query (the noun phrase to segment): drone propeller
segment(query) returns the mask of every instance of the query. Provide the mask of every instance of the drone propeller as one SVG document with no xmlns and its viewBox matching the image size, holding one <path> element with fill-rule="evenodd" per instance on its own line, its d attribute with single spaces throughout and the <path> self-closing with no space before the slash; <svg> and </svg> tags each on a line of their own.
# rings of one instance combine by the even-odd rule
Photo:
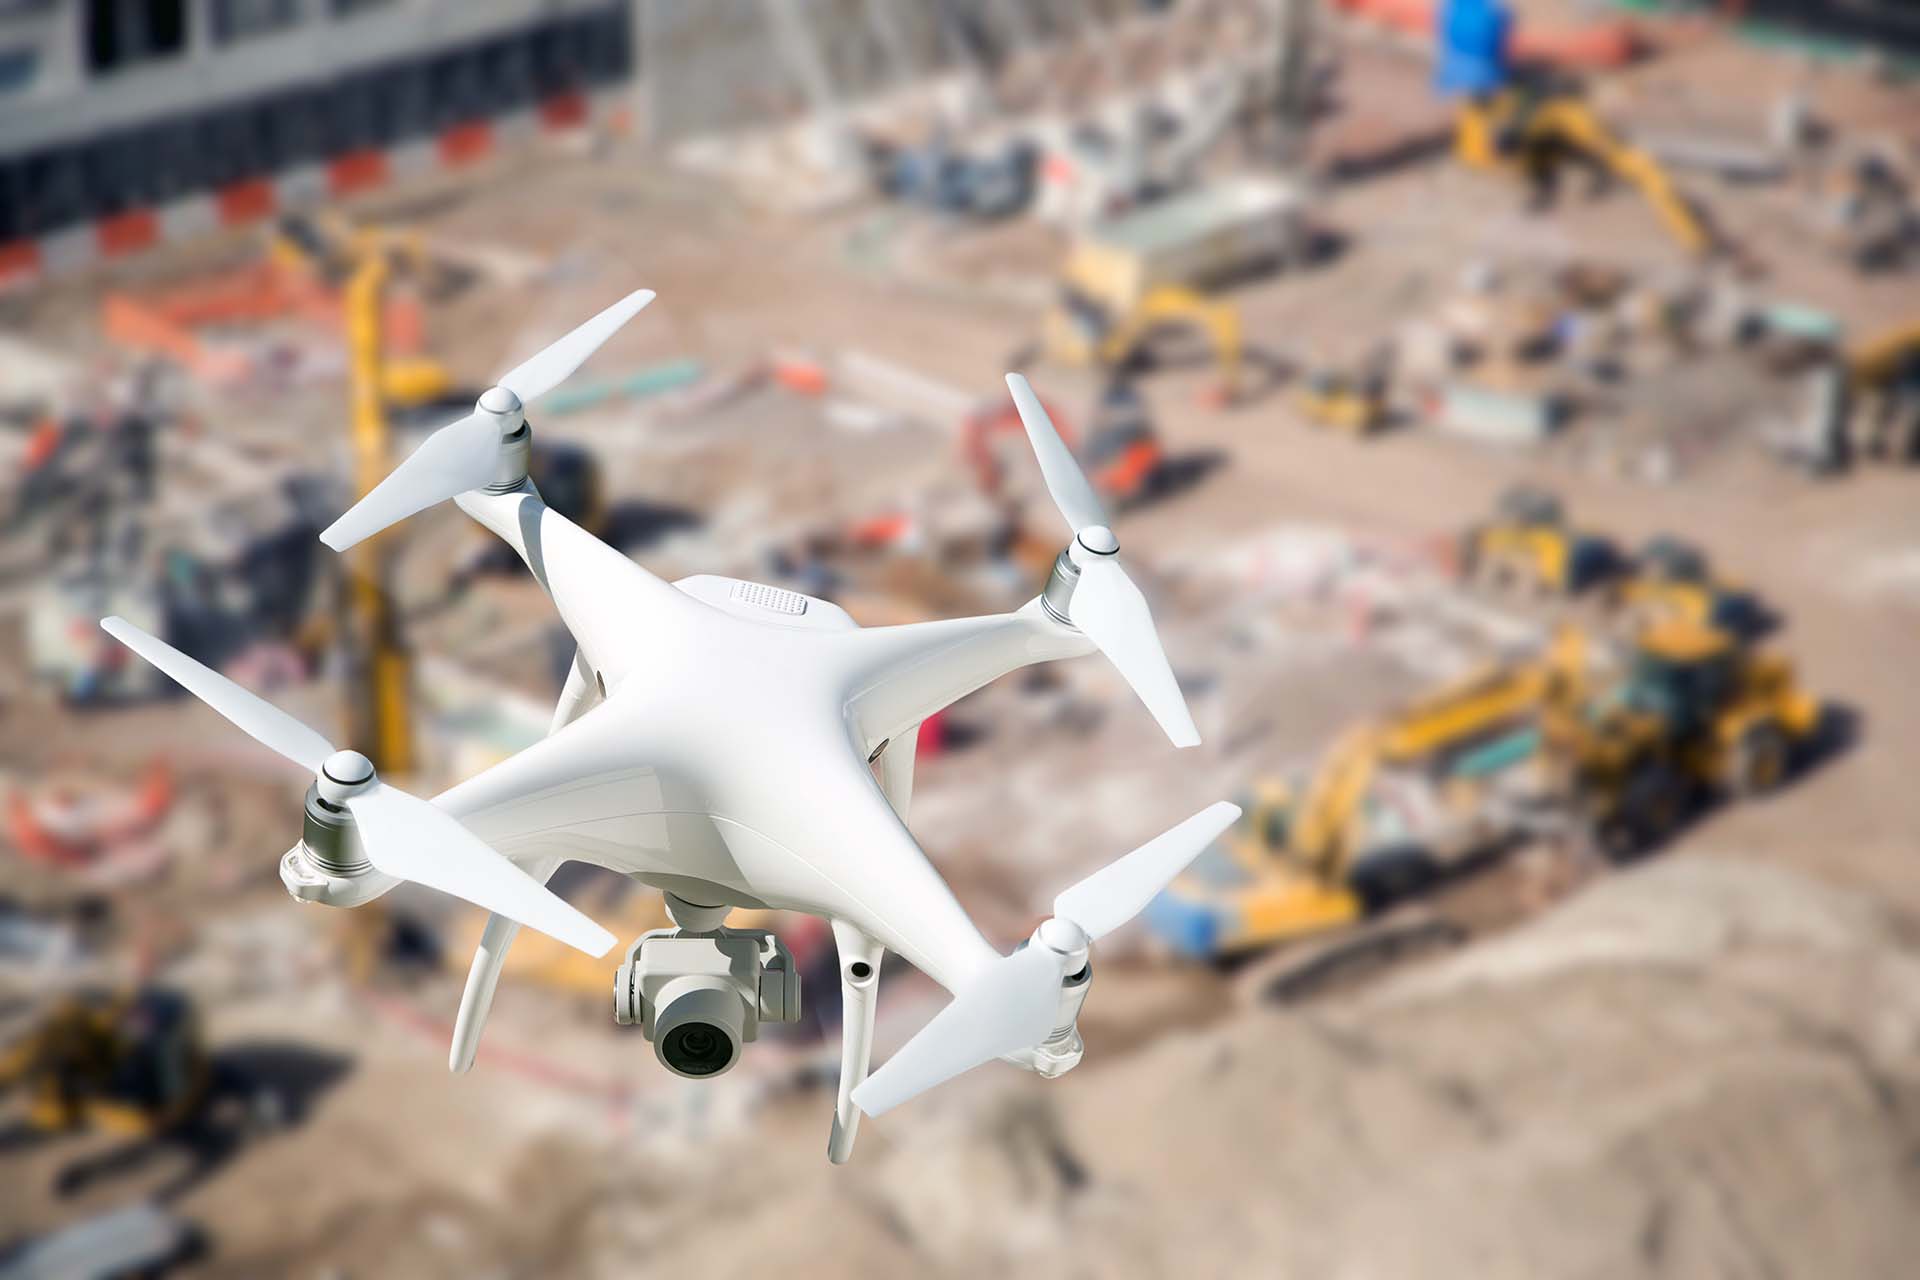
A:
<svg viewBox="0 0 1920 1280">
<path fill-rule="evenodd" d="M 1145 598 L 1118 561 L 1119 546 L 1101 502 L 1024 376 L 1013 372 L 1005 378 L 1038 461 L 1048 490 L 1075 538 L 1067 553 L 1080 573 L 1069 604 L 1070 620 L 1108 658 L 1177 747 L 1196 746 L 1201 739 L 1160 642 Z"/>
<path fill-rule="evenodd" d="M 428 437 L 419 448 L 320 535 L 323 542 L 340 552 L 416 512 L 493 482 L 500 463 L 504 441 L 524 423 L 524 407 L 561 384 L 626 323 L 655 298 L 651 289 L 632 293 L 510 371 L 480 397 L 473 412 Z"/>
<path fill-rule="evenodd" d="M 358 752 L 336 750 L 322 735 L 278 708 L 119 617 L 103 619 L 102 628 L 257 741 L 320 779 L 324 799 L 336 797 L 351 812 L 369 862 L 380 872 L 444 892 L 531 927 L 596 957 L 605 953 L 617 939 L 470 832 L 451 815 L 430 803 L 377 780 L 369 760 Z"/>
<path fill-rule="evenodd" d="M 982 1063 L 1038 1045 L 1055 1034 L 1062 983 L 1084 964 L 1090 944 L 1131 920 L 1207 846 L 1241 815 L 1238 806 L 1221 801 L 1198 813 L 1056 896 L 1053 917 L 1042 923 L 1026 946 L 993 962 L 956 992 L 954 999 L 851 1095 L 868 1115 L 877 1115 Z"/>
</svg>

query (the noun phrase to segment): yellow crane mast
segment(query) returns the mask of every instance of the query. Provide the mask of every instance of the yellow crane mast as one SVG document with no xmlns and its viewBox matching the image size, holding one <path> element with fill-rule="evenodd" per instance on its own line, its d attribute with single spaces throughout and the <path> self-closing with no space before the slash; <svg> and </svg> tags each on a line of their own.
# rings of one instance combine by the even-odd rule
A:
<svg viewBox="0 0 1920 1280">
<path fill-rule="evenodd" d="M 351 550 L 345 558 L 345 617 L 340 633 L 347 664 L 349 741 L 370 746 L 369 754 L 384 773 L 403 777 L 416 765 L 409 699 L 411 664 L 392 599 L 393 539 L 384 531 Z M 385 387 L 386 368 L 381 319 L 391 270 L 388 255 L 374 246 L 359 254 L 344 295 L 350 367 L 351 425 L 356 494 L 363 497 L 388 474 L 392 464 Z"/>
</svg>

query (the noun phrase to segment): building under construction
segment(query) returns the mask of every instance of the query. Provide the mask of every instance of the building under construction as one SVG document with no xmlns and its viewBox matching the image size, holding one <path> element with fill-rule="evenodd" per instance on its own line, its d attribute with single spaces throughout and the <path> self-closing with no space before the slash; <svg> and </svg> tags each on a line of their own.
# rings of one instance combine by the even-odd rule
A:
<svg viewBox="0 0 1920 1280">
<path fill-rule="evenodd" d="M 275 210 L 273 179 L 304 172 L 315 195 L 342 194 L 379 177 L 397 149 L 416 143 L 460 148 L 460 129 L 537 113 L 579 113 L 582 95 L 625 77 L 632 64 L 627 4 L 594 0 L 31 0 L 0 6 L 0 277 L 41 239 L 93 225 L 106 242 L 155 236 L 138 221 L 194 195 L 213 195 L 222 221 Z"/>
</svg>

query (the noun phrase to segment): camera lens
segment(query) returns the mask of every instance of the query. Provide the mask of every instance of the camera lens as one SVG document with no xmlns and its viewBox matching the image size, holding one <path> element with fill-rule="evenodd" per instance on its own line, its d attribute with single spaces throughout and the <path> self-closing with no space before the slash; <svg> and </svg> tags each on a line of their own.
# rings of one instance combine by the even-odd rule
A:
<svg viewBox="0 0 1920 1280">
<path fill-rule="evenodd" d="M 661 1046 L 663 1056 L 670 1067 L 684 1075 L 703 1076 L 723 1071 L 731 1062 L 733 1051 L 730 1038 L 720 1029 L 706 1022 L 690 1022 L 674 1028 L 667 1034 Z"/>
</svg>

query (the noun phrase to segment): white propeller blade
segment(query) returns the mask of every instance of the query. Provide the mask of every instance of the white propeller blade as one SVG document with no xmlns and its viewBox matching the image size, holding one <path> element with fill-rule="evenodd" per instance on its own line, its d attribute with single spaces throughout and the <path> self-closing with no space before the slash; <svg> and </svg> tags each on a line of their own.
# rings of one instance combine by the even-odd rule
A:
<svg viewBox="0 0 1920 1280">
<path fill-rule="evenodd" d="M 1038 934 L 1026 947 L 994 962 L 958 992 L 953 1000 L 851 1095 L 860 1108 L 873 1117 L 984 1062 L 1036 1046 L 1053 1034 L 1068 956 L 1045 945 Z M 1220 801 L 1059 894 L 1054 903 L 1056 918 L 1076 926 L 1092 942 L 1131 920 L 1242 813 L 1238 806 Z"/>
<path fill-rule="evenodd" d="M 614 304 L 498 379 L 496 384 L 513 391 L 523 404 L 529 405 L 562 383 L 622 327 L 654 299 L 654 291 L 642 289 L 631 294 Z"/>
<path fill-rule="evenodd" d="M 383 873 L 445 892 L 541 931 L 594 956 L 603 955 L 617 939 L 434 805 L 375 779 L 368 788 L 346 798 L 369 861 Z M 102 628 L 263 745 L 317 776 L 337 751 L 321 734 L 216 672 L 115 615 L 102 620 Z M 346 754 L 365 773 L 366 761 L 350 752 Z"/>
<path fill-rule="evenodd" d="M 1113 557 L 1087 558 L 1070 602 L 1072 621 L 1112 663 L 1178 749 L 1197 745 L 1201 738 L 1158 637 L 1150 610 L 1142 593 Z"/>
<path fill-rule="evenodd" d="M 853 1101 L 867 1114 L 877 1116 L 924 1091 L 991 1060 L 1036 1045 L 1052 1033 L 1062 977 L 1059 953 L 1031 944 L 987 967 L 885 1064 L 852 1092 Z"/>
<path fill-rule="evenodd" d="M 641 290 L 627 296 L 509 372 L 494 385 L 513 394 L 496 404 L 488 392 L 475 412 L 432 434 L 382 481 L 319 536 L 331 548 L 339 552 L 422 510 L 493 482 L 499 465 L 503 438 L 519 428 L 525 406 L 559 385 L 656 296 L 651 290 Z"/>
<path fill-rule="evenodd" d="M 295 718 L 214 671 L 115 615 L 102 620 L 103 630 L 165 674 L 262 745 L 315 775 L 335 749 L 324 737 Z"/>
<path fill-rule="evenodd" d="M 333 550 L 342 552 L 386 528 L 430 506 L 492 482 L 499 464 L 502 442 L 500 423 L 493 416 L 477 411 L 430 435 L 422 444 L 358 502 L 319 535 L 322 541 Z"/>
<path fill-rule="evenodd" d="M 1092 941 L 1100 939 L 1134 918 L 1204 850 L 1240 817 L 1242 810 L 1230 802 L 1217 802 L 1057 895 L 1054 904 L 1055 915 L 1078 924 Z"/>
<path fill-rule="evenodd" d="M 1047 489 L 1076 537 L 1070 553 L 1081 574 L 1068 605 L 1070 619 L 1108 658 L 1179 749 L 1199 744 L 1201 739 L 1158 638 L 1145 598 L 1117 561 L 1118 542 L 1112 536 L 1102 504 L 1023 375 L 1009 372 L 1006 381 L 1041 468 Z"/>
<path fill-rule="evenodd" d="M 474 835 L 457 820 L 429 802 L 377 781 L 370 789 L 347 799 L 370 863 L 384 873 L 452 895 L 547 934 L 592 956 L 602 955 L 615 944 L 615 937 Z"/>
<path fill-rule="evenodd" d="M 1005 379 L 1040 466 L 1047 489 L 1074 533 L 1090 526 L 1105 526 L 1110 522 L 1096 493 L 1086 478 L 1073 454 L 1058 433 L 1026 378 L 1019 373 L 1008 373 Z"/>
</svg>

